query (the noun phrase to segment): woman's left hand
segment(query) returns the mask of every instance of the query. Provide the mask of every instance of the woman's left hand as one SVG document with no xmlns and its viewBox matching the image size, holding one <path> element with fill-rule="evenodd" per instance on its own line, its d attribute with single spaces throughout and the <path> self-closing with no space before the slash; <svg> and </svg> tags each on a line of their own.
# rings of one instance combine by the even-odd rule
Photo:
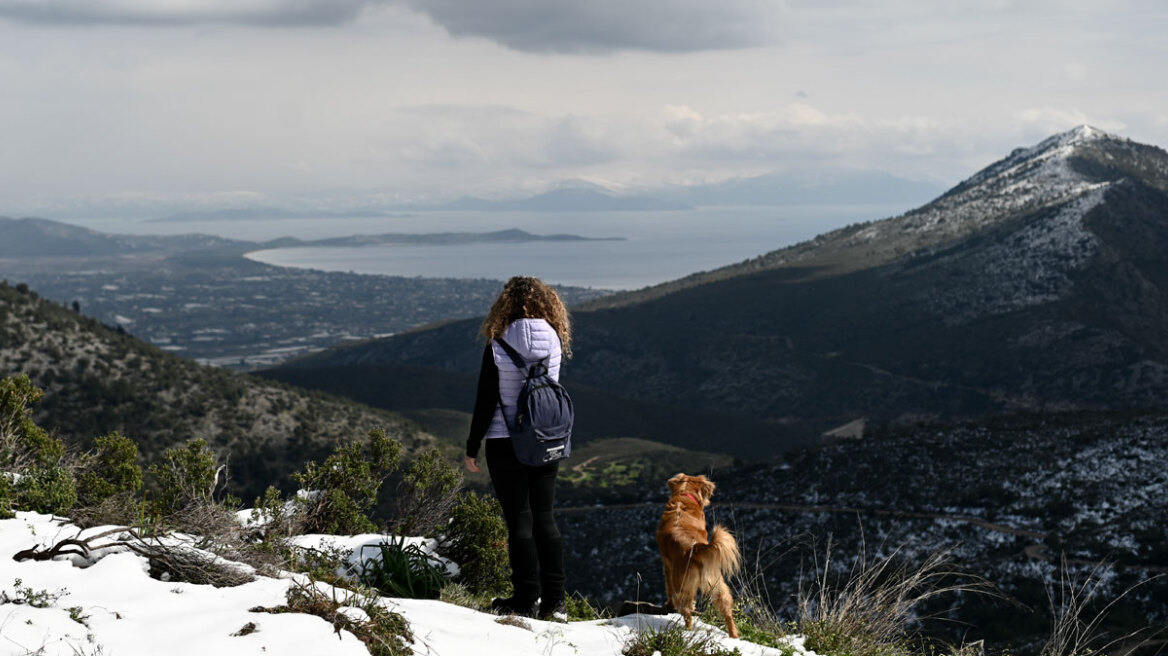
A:
<svg viewBox="0 0 1168 656">
<path fill-rule="evenodd" d="M 474 458 L 469 456 L 465 456 L 465 465 L 468 470 L 473 473 L 476 473 L 481 471 L 477 458 Z"/>
</svg>

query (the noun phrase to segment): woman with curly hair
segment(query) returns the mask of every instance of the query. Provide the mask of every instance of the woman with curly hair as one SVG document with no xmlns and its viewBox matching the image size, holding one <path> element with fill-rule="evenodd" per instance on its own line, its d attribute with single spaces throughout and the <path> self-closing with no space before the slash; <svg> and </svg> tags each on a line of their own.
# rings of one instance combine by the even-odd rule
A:
<svg viewBox="0 0 1168 656">
<path fill-rule="evenodd" d="M 478 457 L 480 446 L 485 439 L 487 465 L 493 488 L 501 504 L 508 531 L 508 548 L 513 588 L 512 597 L 493 599 L 492 608 L 495 612 L 548 619 L 567 619 L 564 610 L 565 581 L 561 537 L 552 512 L 558 462 L 537 466 L 524 465 L 516 459 L 507 426 L 515 422 L 518 396 L 526 378 L 526 371 L 517 367 L 496 340 L 502 338 L 530 365 L 546 359 L 550 377 L 558 381 L 561 359 L 571 356 L 571 335 L 569 314 L 555 291 L 537 278 L 518 276 L 509 279 L 483 322 L 481 332 L 488 341 L 483 356 L 475 405 L 467 444 L 465 464 L 469 471 L 480 472 Z"/>
</svg>

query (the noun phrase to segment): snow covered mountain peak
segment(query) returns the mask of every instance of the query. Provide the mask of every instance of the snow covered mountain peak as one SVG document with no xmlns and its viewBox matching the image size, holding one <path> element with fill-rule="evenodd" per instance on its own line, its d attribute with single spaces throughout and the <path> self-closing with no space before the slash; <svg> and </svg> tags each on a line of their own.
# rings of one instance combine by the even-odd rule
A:
<svg viewBox="0 0 1168 656">
<path fill-rule="evenodd" d="M 897 218 L 875 224 L 853 236 L 856 242 L 872 242 L 898 237 L 912 239 L 914 247 L 922 247 L 964 236 L 1001 221 L 1046 207 L 1062 204 L 1108 186 L 1111 182 L 1088 176 L 1071 164 L 1071 158 L 1081 149 L 1106 140 L 1125 141 L 1089 126 L 1084 125 L 1048 138 L 1033 147 L 1016 149 L 1010 155 L 980 171 L 931 203 Z"/>
</svg>

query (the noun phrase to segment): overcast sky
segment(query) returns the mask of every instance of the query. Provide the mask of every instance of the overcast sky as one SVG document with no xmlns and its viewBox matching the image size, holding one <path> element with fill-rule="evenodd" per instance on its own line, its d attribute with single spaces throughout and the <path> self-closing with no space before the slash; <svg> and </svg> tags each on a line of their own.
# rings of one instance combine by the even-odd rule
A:
<svg viewBox="0 0 1168 656">
<path fill-rule="evenodd" d="M 632 190 L 771 172 L 860 168 L 952 184 L 1012 150 L 1083 123 L 1143 142 L 1168 146 L 1168 2 L 1159 0 L 134 0 L 0 0 L 0 214 L 68 215 L 107 203 L 336 204 L 538 191 L 568 179 Z"/>
</svg>

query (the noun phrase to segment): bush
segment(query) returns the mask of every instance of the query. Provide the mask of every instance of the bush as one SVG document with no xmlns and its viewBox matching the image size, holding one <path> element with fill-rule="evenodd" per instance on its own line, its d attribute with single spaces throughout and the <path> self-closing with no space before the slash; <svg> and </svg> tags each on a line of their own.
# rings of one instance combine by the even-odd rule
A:
<svg viewBox="0 0 1168 656">
<path fill-rule="evenodd" d="M 608 614 L 599 607 L 594 605 L 585 597 L 579 593 L 575 593 L 566 597 L 565 602 L 565 608 L 570 622 L 581 621 L 591 621 L 605 618 Z"/>
<path fill-rule="evenodd" d="M 385 608 L 376 594 L 365 594 L 346 591 L 338 598 L 338 588 L 333 588 L 331 596 L 322 592 L 310 578 L 306 583 L 293 584 L 287 592 L 285 605 L 270 608 L 258 607 L 249 609 L 253 612 L 282 613 L 299 613 L 315 615 L 329 622 L 338 633 L 342 630 L 348 631 L 364 643 L 371 656 L 408 656 L 414 651 L 410 646 L 414 641 L 408 622 L 404 617 Z M 346 607 L 361 608 L 368 619 L 355 619 L 341 610 Z"/>
<path fill-rule="evenodd" d="M 98 506 L 108 499 L 120 493 L 136 494 L 142 487 L 142 470 L 138 463 L 138 447 L 135 442 L 115 431 L 107 435 L 95 439 L 95 451 L 82 459 L 81 470 L 77 477 L 78 497 L 78 504 L 85 507 Z"/>
<path fill-rule="evenodd" d="M 171 448 L 164 453 L 162 463 L 150 466 L 150 472 L 157 482 L 159 490 L 155 505 L 156 513 L 165 516 L 172 515 L 189 506 L 211 503 L 218 483 L 217 478 L 218 470 L 215 456 L 203 439 L 194 439 L 182 446 Z"/>
<path fill-rule="evenodd" d="M 377 589 L 388 596 L 425 599 L 437 599 L 448 580 L 444 564 L 424 551 L 416 544 L 405 544 L 403 540 L 378 544 L 379 552 L 378 557 L 364 560 L 358 578 L 363 584 Z"/>
<path fill-rule="evenodd" d="M 434 447 L 420 452 L 410 464 L 403 480 L 397 489 L 397 503 L 394 532 L 401 535 L 431 535 L 446 522 L 457 499 L 457 494 L 462 482 L 462 473 L 443 459 L 440 451 Z"/>
<path fill-rule="evenodd" d="M 13 493 L 11 482 L 9 477 L 9 473 L 0 471 L 0 519 L 8 519 L 14 517 L 12 506 L 13 501 L 12 497 Z"/>
<path fill-rule="evenodd" d="M 714 635 L 701 630 L 686 630 L 681 624 L 672 624 L 664 628 L 658 629 L 649 628 L 636 633 L 623 648 L 621 653 L 625 656 L 653 656 L 658 654 L 662 656 L 741 656 L 739 649 L 728 649 L 719 644 Z"/>
<path fill-rule="evenodd" d="M 65 514 L 73 507 L 77 499 L 75 483 L 71 473 L 61 465 L 44 467 L 35 465 L 23 471 L 20 478 L 13 487 L 14 496 L 20 508 L 43 513 L 58 514 Z"/>
<path fill-rule="evenodd" d="M 304 504 L 285 500 L 279 490 L 273 486 L 269 486 L 262 497 L 257 498 L 253 504 L 251 516 L 252 530 L 259 535 L 253 536 L 267 543 L 274 544 L 279 540 L 303 533 L 306 518 Z"/>
<path fill-rule="evenodd" d="M 76 503 L 76 483 L 65 461 L 66 452 L 63 443 L 35 424 L 31 418 L 31 406 L 41 400 L 43 393 L 32 384 L 28 376 L 21 375 L 0 380 L 0 474 L 5 480 L 0 486 L 0 516 L 17 509 L 49 513 L 65 513 Z"/>
<path fill-rule="evenodd" d="M 369 517 L 369 513 L 376 505 L 378 492 L 383 482 L 396 468 L 399 462 L 402 448 L 400 443 L 387 437 L 384 430 L 370 430 L 368 444 L 354 443 L 340 446 L 320 465 L 312 461 L 306 464 L 304 472 L 293 475 L 294 480 L 311 495 L 305 502 L 307 506 L 306 530 L 310 532 L 337 534 L 356 534 L 376 531 L 377 527 Z"/>
<path fill-rule="evenodd" d="M 461 494 L 451 512 L 449 523 L 440 547 L 443 554 L 459 565 L 461 572 L 458 580 L 474 594 L 507 594 L 509 590 L 508 571 L 507 532 L 500 505 L 494 497 L 480 496 L 472 491 Z"/>
</svg>

